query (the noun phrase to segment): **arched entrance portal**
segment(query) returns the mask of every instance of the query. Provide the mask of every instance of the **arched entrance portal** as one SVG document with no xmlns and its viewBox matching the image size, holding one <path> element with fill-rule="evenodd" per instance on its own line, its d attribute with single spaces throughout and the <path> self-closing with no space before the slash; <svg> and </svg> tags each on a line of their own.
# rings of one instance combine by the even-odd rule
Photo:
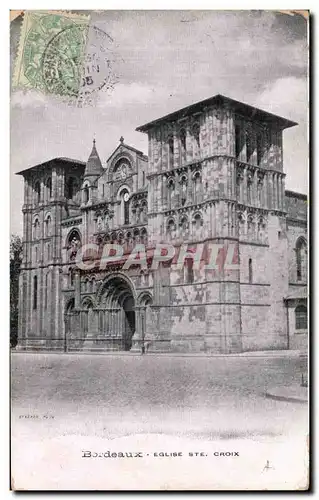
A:
<svg viewBox="0 0 319 500">
<path fill-rule="evenodd" d="M 125 276 L 117 275 L 107 279 L 103 284 L 100 294 L 100 305 L 104 310 L 106 320 L 103 325 L 104 334 L 112 343 L 114 349 L 131 350 L 132 344 L 132 339 L 136 329 L 135 306 L 135 298 L 133 288 L 129 280 Z"/>
</svg>

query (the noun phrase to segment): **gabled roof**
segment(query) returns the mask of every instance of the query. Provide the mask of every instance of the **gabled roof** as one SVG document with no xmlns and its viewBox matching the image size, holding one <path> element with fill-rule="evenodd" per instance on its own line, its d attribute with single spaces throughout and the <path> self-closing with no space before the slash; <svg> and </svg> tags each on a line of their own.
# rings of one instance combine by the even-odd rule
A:
<svg viewBox="0 0 319 500">
<path fill-rule="evenodd" d="M 120 140 L 120 144 L 117 147 L 112 153 L 107 160 L 107 163 L 113 155 L 115 155 L 119 148 L 123 147 L 134 152 L 140 156 L 143 156 L 146 160 L 148 157 L 143 152 L 133 147 L 128 145 L 125 143 L 121 141 Z"/>
<path fill-rule="evenodd" d="M 94 138 L 93 143 L 93 145 L 91 153 L 87 161 L 85 170 L 84 177 L 91 176 L 101 176 L 104 172 L 101 161 L 96 148 L 96 142 Z"/>
<path fill-rule="evenodd" d="M 206 107 L 210 105 L 227 105 L 240 115 L 263 122 L 276 124 L 283 129 L 297 125 L 297 123 L 273 114 L 227 97 L 220 94 L 214 96 L 180 109 L 174 112 L 140 126 L 135 130 L 142 132 L 146 132 L 151 128 L 160 123 L 166 121 L 175 121 L 188 116 L 196 112 L 200 112 Z"/>
<path fill-rule="evenodd" d="M 16 172 L 16 175 L 24 175 L 25 173 L 34 169 L 44 169 L 52 164 L 57 163 L 65 163 L 70 165 L 71 166 L 81 166 L 85 167 L 86 163 L 82 161 L 64 157 L 57 157 L 42 163 L 33 166 L 18 172 Z"/>
</svg>

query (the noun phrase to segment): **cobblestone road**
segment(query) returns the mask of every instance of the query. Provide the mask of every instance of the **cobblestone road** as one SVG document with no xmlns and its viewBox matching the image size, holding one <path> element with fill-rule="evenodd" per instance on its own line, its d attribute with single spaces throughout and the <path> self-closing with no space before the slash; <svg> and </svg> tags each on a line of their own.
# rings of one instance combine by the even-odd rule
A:
<svg viewBox="0 0 319 500">
<path fill-rule="evenodd" d="M 28 425 L 46 433 L 79 434 L 93 434 L 106 437 L 114 437 L 136 432 L 159 432 L 190 435 L 208 438 L 230 438 L 279 436 L 305 424 L 307 411 L 305 406 L 265 399 L 266 388 L 300 382 L 299 358 L 210 357 L 177 357 L 166 355 L 135 356 L 131 355 L 77 355 L 16 353 L 12 358 L 12 397 L 13 419 L 18 425 Z"/>
</svg>

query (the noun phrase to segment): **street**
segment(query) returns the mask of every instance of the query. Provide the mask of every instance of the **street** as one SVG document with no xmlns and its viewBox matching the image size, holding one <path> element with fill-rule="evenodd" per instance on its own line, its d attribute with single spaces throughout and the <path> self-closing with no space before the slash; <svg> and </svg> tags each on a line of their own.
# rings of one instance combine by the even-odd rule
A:
<svg viewBox="0 0 319 500">
<path fill-rule="evenodd" d="M 297 357 L 187 357 L 167 355 L 120 355 L 46 354 L 17 353 L 12 356 L 12 430 L 13 442 L 38 442 L 42 440 L 70 439 L 82 450 L 84 443 L 115 442 L 136 436 L 161 436 L 161 448 L 163 452 L 170 451 L 165 444 L 180 440 L 177 446 L 189 440 L 205 449 L 217 442 L 234 450 L 241 448 L 246 442 L 250 447 L 252 442 L 261 446 L 272 443 L 291 443 L 295 436 L 307 436 L 307 405 L 272 400 L 265 397 L 265 391 L 270 387 L 300 383 L 299 361 Z"/>
</svg>

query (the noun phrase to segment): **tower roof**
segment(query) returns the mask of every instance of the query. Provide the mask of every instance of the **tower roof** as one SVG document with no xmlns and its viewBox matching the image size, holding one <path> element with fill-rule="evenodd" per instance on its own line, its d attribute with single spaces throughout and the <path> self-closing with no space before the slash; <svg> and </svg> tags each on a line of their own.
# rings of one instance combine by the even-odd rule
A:
<svg viewBox="0 0 319 500">
<path fill-rule="evenodd" d="M 104 171 L 103 167 L 96 148 L 96 142 L 94 138 L 93 143 L 93 145 L 91 153 L 87 161 L 84 176 L 100 176 Z"/>
<path fill-rule="evenodd" d="M 170 122 L 178 120 L 197 112 L 201 112 L 206 107 L 211 105 L 224 106 L 228 106 L 238 114 L 246 117 L 249 119 L 254 119 L 264 123 L 277 125 L 279 128 L 283 129 L 295 126 L 297 123 L 265 111 L 227 97 L 220 94 L 217 95 L 196 103 L 154 120 L 139 127 L 135 130 L 142 132 L 146 132 L 153 127 L 156 126 L 162 122 Z"/>
</svg>

